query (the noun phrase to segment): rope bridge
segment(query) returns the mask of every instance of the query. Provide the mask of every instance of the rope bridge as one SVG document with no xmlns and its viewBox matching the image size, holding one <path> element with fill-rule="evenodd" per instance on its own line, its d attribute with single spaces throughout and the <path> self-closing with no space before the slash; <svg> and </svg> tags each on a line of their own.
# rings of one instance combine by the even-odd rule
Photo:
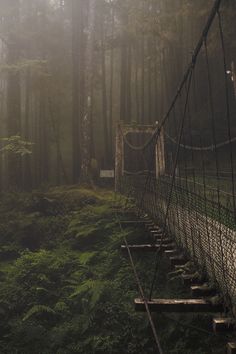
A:
<svg viewBox="0 0 236 354">
<path fill-rule="evenodd" d="M 140 210 L 148 214 L 163 230 L 163 237 L 171 237 L 212 281 L 217 285 L 223 296 L 227 307 L 235 316 L 236 296 L 236 184 L 235 178 L 236 160 L 235 154 L 236 142 L 236 123 L 234 117 L 236 113 L 236 104 L 233 87 L 227 70 L 229 64 L 224 29 L 224 8 L 221 0 L 217 0 L 214 4 L 188 67 L 163 120 L 155 126 L 124 126 L 121 122 L 117 128 L 116 149 L 116 189 L 134 199 Z M 149 297 L 151 299 L 155 286 L 158 264 L 158 250 Z"/>
</svg>

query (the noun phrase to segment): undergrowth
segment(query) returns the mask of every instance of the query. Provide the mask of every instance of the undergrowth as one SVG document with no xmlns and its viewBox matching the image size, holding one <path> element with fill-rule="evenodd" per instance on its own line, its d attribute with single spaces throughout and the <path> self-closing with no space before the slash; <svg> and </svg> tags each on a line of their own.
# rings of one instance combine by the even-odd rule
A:
<svg viewBox="0 0 236 354">
<path fill-rule="evenodd" d="M 126 255 L 121 254 L 120 248 L 124 235 L 132 242 L 142 240 L 147 237 L 144 229 L 135 227 L 121 231 L 114 210 L 114 203 L 120 211 L 125 207 L 125 201 L 121 197 L 118 201 L 112 192 L 101 190 L 97 191 L 73 187 L 56 188 L 44 193 L 6 195 L 2 197 L 0 223 L 0 353 L 7 354 L 100 354 L 121 353 L 146 354 L 155 352 L 152 334 L 145 315 L 134 312 L 133 301 L 138 294 L 131 269 Z M 166 353 L 199 354 L 222 353 L 219 350 L 222 340 L 206 334 L 201 336 L 196 329 L 189 328 L 189 324 L 201 327 L 203 322 L 207 328 L 209 318 L 196 316 L 176 317 L 171 320 L 163 316 L 158 316 L 155 320 Z M 184 296 L 182 287 L 168 283 L 166 275 L 169 267 L 165 259 L 160 262 L 158 273 L 158 281 L 156 285 L 156 295 L 164 297 L 179 294 Z M 144 257 L 135 256 L 135 260 L 140 277 L 146 292 L 150 285 L 154 260 L 150 254 Z M 185 326 L 180 326 L 175 320 L 181 321 Z"/>
</svg>

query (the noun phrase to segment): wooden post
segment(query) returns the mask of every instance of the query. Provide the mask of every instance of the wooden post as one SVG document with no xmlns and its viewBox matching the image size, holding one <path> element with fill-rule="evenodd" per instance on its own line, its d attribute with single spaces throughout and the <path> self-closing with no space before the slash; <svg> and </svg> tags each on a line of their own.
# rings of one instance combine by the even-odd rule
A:
<svg viewBox="0 0 236 354">
<path fill-rule="evenodd" d="M 163 129 L 162 129 L 157 141 L 156 150 L 156 176 L 157 178 L 165 174 L 165 157 L 164 138 L 164 133 Z"/>
</svg>

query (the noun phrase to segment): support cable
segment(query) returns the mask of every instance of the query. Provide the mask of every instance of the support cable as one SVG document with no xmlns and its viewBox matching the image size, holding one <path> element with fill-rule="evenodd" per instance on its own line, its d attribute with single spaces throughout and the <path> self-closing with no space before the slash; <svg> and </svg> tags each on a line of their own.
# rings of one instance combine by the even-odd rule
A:
<svg viewBox="0 0 236 354">
<path fill-rule="evenodd" d="M 172 174 L 172 179 L 169 193 L 168 198 L 164 221 L 163 235 L 165 235 L 167 228 L 167 224 L 169 211 L 171 203 L 173 188 L 174 190 L 174 185 L 176 173 L 176 168 L 177 166 L 180 149 L 180 145 L 183 133 L 184 126 L 187 110 L 189 95 L 192 79 L 193 72 L 195 64 L 195 62 L 193 62 L 189 78 L 189 82 L 188 82 L 186 99 L 181 123 L 180 124 L 178 143 Z M 161 242 L 160 249 L 159 249 L 156 254 L 156 261 L 155 265 L 154 274 L 151 285 L 149 298 L 151 299 L 152 297 L 153 292 L 158 270 L 158 255 L 160 251 L 162 244 L 162 239 Z"/>
<path fill-rule="evenodd" d="M 236 142 L 236 137 L 232 138 L 231 138 L 223 142 L 206 146 L 200 147 L 201 146 L 196 146 L 184 144 L 180 144 L 180 147 L 184 149 L 195 151 L 214 151 L 218 149 Z M 177 143 L 176 139 L 172 137 L 167 133 L 165 131 L 165 136 L 171 141 L 175 144 L 177 144 Z"/>
<path fill-rule="evenodd" d="M 156 345 L 157 353 L 158 354 L 164 354 L 164 353 L 161 346 L 159 338 L 157 334 L 157 331 L 153 321 L 149 307 L 148 302 L 145 296 L 144 291 L 139 278 L 130 249 L 125 234 L 123 237 L 127 250 L 131 265 L 134 275 L 137 287 L 139 291 L 140 295 L 141 298 L 144 303 L 145 309 L 147 313 L 148 319 L 152 330 Z M 119 218 L 117 214 L 118 213 L 115 213 L 117 221 L 119 225 L 121 231 L 123 234 L 123 229 Z"/>
</svg>

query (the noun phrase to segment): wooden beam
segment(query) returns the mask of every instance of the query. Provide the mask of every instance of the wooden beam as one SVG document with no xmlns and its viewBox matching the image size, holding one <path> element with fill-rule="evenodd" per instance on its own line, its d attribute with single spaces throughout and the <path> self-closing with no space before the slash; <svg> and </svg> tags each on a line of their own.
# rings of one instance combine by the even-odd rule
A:
<svg viewBox="0 0 236 354">
<path fill-rule="evenodd" d="M 176 256 L 179 255 L 179 251 L 176 249 L 172 249 L 170 250 L 166 250 L 165 253 L 168 257 Z"/>
<path fill-rule="evenodd" d="M 131 251 L 140 252 L 155 252 L 160 249 L 159 243 L 158 245 L 148 244 L 141 244 L 139 245 L 128 245 L 128 247 Z M 127 250 L 127 246 L 126 245 L 122 245 L 121 248 L 123 250 Z"/>
<path fill-rule="evenodd" d="M 198 297 L 211 296 L 215 295 L 216 291 L 215 289 L 211 287 L 206 284 L 202 284 L 204 285 L 192 285 L 191 288 L 191 292 L 193 297 Z"/>
<path fill-rule="evenodd" d="M 154 236 L 162 235 L 163 234 L 163 230 L 157 227 L 153 227 L 149 228 L 150 233 Z"/>
<path fill-rule="evenodd" d="M 163 244 L 161 245 L 173 244 L 173 240 L 168 238 L 156 238 L 155 241 L 156 239 L 156 243 Z"/>
<path fill-rule="evenodd" d="M 151 312 L 166 312 L 185 313 L 196 312 L 194 313 L 207 312 L 223 312 L 223 304 L 212 304 L 211 302 L 204 299 L 153 299 L 148 301 L 148 305 Z M 143 299 L 135 299 L 135 310 L 139 312 L 145 312 L 145 305 Z"/>
<path fill-rule="evenodd" d="M 231 318 L 214 318 L 213 321 L 213 329 L 216 334 L 218 333 L 225 332 L 229 332 L 234 330 L 235 326 L 235 321 Z"/>
<path fill-rule="evenodd" d="M 183 273 L 182 278 L 184 285 L 198 285 L 202 284 L 202 281 L 198 275 L 194 274 L 184 274 Z"/>
<path fill-rule="evenodd" d="M 227 344 L 227 354 L 236 354 L 236 342 L 231 342 Z"/>
<path fill-rule="evenodd" d="M 132 245 L 128 245 L 128 247 L 131 251 L 146 252 L 155 252 L 158 250 L 164 251 L 173 248 L 173 244 L 162 244 L 162 246 L 159 242 L 158 244 L 144 244 Z M 122 245 L 121 248 L 121 250 L 125 250 L 127 249 L 126 245 Z"/>
<path fill-rule="evenodd" d="M 170 250 L 172 250 L 176 245 L 173 243 L 169 243 L 171 244 L 163 244 L 161 247 L 163 251 Z"/>
<path fill-rule="evenodd" d="M 156 234 L 155 236 L 155 234 L 151 234 L 151 236 L 154 241 L 155 242 L 159 242 L 164 239 L 168 239 L 161 233 L 160 234 Z"/>
</svg>

